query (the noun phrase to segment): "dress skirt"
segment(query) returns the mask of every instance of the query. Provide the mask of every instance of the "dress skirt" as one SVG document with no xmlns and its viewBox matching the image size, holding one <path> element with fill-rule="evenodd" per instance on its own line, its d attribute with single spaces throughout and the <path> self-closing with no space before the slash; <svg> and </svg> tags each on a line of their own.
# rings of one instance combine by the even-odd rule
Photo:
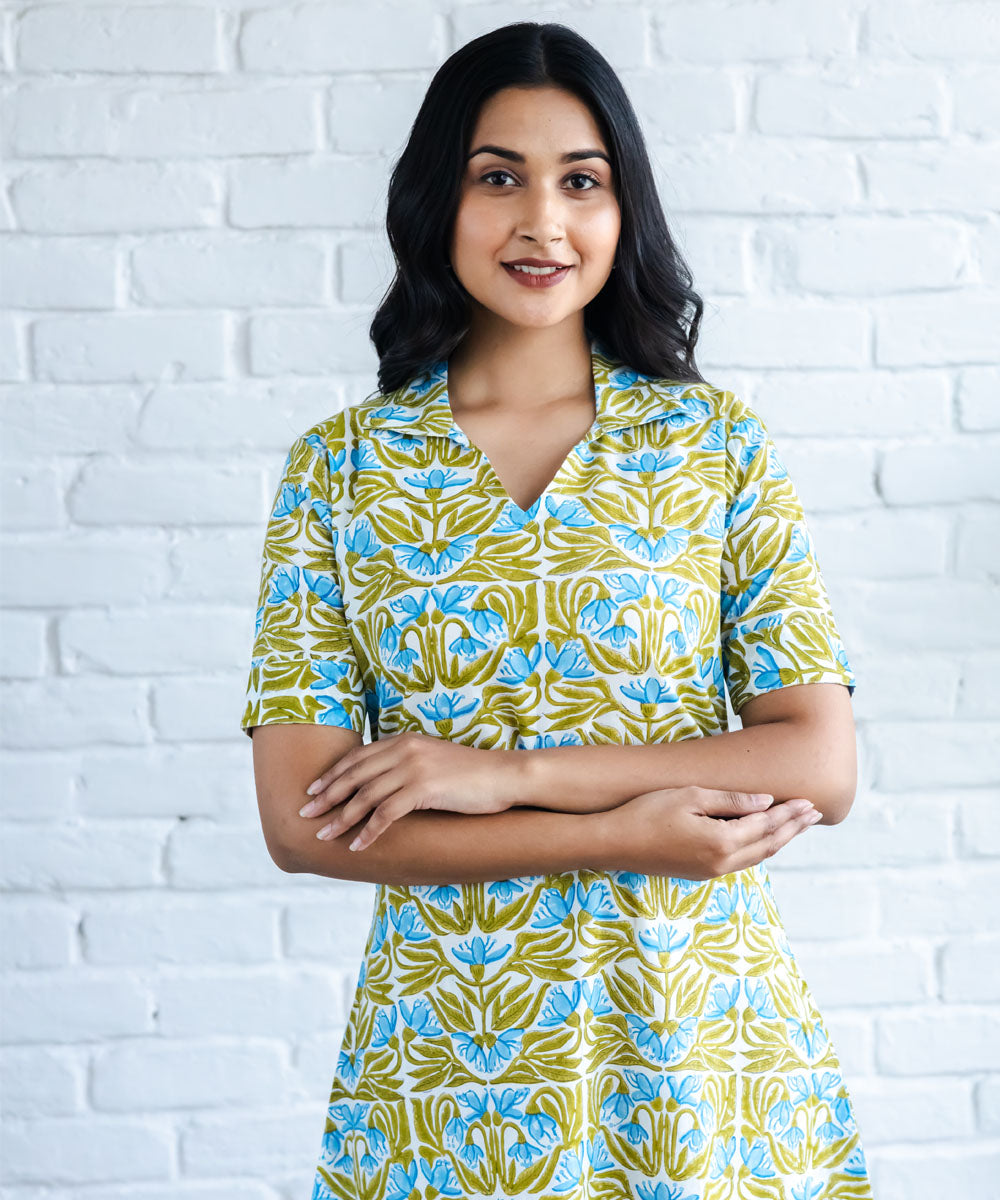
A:
<svg viewBox="0 0 1000 1200">
<path fill-rule="evenodd" d="M 787 940 L 764 865 L 703 882 L 644 874 L 588 870 L 458 885 L 377 885 L 372 920 L 332 1086 L 311 1200 L 409 1200 L 413 1197 L 543 1197 L 567 1200 L 871 1200 L 868 1174 L 839 1060 Z"/>
</svg>

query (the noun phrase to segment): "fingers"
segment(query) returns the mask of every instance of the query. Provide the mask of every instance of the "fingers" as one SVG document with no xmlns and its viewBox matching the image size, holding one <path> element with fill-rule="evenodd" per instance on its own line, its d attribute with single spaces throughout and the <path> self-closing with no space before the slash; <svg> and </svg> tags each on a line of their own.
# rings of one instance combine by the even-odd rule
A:
<svg viewBox="0 0 1000 1200">
<path fill-rule="evenodd" d="M 322 840 L 331 840 L 354 826 L 369 813 L 373 814 L 357 839 L 358 845 L 352 843 L 350 849 L 363 849 L 378 837 L 389 825 L 414 807 L 412 795 L 407 793 L 405 772 L 398 771 L 380 774 L 376 782 L 362 786 L 315 835 Z"/>
<path fill-rule="evenodd" d="M 308 801 L 299 809 L 299 815 L 305 817 L 317 817 L 329 811 L 352 795 L 355 791 L 385 770 L 385 761 L 380 762 L 377 753 L 361 753 L 381 744 L 376 742 L 353 748 L 340 758 L 337 762 L 309 786 L 315 790 Z"/>
<path fill-rule="evenodd" d="M 768 809 L 774 802 L 774 795 L 763 793 L 751 793 L 727 790 L 695 788 L 699 795 L 701 811 L 708 815 L 719 817 L 738 817 Z"/>
<path fill-rule="evenodd" d="M 412 810 L 412 805 L 397 796 L 392 799 L 379 805 L 375 810 L 366 824 L 350 844 L 348 848 L 353 851 L 360 851 L 371 845 L 393 822 Z"/>
<path fill-rule="evenodd" d="M 726 826 L 726 834 L 730 843 L 724 873 L 741 870 L 756 865 L 773 855 L 796 836 L 820 820 L 822 815 L 807 799 L 797 799 L 777 805 L 765 812 L 751 814 Z"/>
</svg>

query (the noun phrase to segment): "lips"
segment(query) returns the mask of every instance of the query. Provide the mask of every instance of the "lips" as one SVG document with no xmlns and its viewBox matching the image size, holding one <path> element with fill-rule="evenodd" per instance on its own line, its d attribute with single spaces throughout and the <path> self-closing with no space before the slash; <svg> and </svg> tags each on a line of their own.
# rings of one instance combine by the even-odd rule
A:
<svg viewBox="0 0 1000 1200">
<path fill-rule="evenodd" d="M 572 267 L 565 265 L 557 269 L 540 274 L 516 270 L 513 265 L 502 263 L 503 267 L 510 277 L 521 286 L 531 289 L 542 289 L 554 286 L 565 279 Z"/>
<path fill-rule="evenodd" d="M 501 264 L 509 267 L 522 266 L 536 267 L 538 268 L 549 267 L 566 268 L 572 264 L 565 264 L 551 260 L 519 259 L 521 260 L 514 260 Z"/>
</svg>

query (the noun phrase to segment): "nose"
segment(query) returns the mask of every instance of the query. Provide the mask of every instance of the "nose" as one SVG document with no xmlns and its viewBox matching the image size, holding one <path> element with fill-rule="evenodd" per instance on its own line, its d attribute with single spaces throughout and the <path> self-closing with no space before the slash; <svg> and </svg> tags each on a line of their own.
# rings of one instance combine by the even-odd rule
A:
<svg viewBox="0 0 1000 1200">
<path fill-rule="evenodd" d="M 564 207 L 565 202 L 557 187 L 539 185 L 534 187 L 530 186 L 523 190 L 517 230 L 517 235 L 533 242 L 533 251 L 540 253 L 542 248 L 562 241 L 566 221 Z"/>
</svg>

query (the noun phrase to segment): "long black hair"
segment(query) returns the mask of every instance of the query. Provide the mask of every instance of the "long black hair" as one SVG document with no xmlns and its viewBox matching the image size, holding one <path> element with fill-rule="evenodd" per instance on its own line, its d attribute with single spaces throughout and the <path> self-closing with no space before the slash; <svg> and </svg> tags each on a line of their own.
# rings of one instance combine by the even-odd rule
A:
<svg viewBox="0 0 1000 1200">
<path fill-rule="evenodd" d="M 584 311 L 584 326 L 615 356 L 640 373 L 685 382 L 705 382 L 695 365 L 694 349 L 704 304 L 692 287 L 692 275 L 668 230 L 637 117 L 619 78 L 605 58 L 576 31 L 557 23 L 514 22 L 479 36 L 452 54 L 435 72 L 389 180 L 386 228 L 397 272 L 371 322 L 369 334 L 379 356 L 379 392 L 392 392 L 433 364 L 449 357 L 470 328 L 470 297 L 447 264 L 469 144 L 483 102 L 505 87 L 556 86 L 573 94 L 589 107 L 608 147 L 621 215 L 616 269 Z"/>
</svg>

